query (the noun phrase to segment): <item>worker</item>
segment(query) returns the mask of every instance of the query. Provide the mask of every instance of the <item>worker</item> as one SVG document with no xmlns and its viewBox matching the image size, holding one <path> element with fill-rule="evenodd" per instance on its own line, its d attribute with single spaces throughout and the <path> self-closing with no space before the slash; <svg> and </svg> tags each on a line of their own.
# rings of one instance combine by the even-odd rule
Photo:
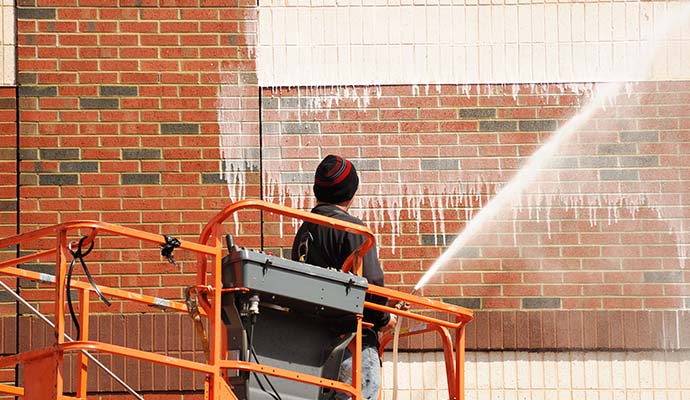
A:
<svg viewBox="0 0 690 400">
<path fill-rule="evenodd" d="M 348 213 L 359 184 L 359 179 L 355 166 L 347 159 L 334 155 L 328 155 L 319 164 L 315 173 L 313 189 L 317 204 L 311 211 L 318 214 L 357 224 L 365 225 L 360 219 Z M 292 250 L 292 259 L 327 268 L 340 269 L 347 257 L 365 241 L 363 236 L 312 223 L 306 222 L 299 228 L 294 240 Z M 379 342 L 377 333 L 386 331 L 394 327 L 397 321 L 397 315 L 365 308 L 362 319 L 373 326 L 362 330 L 362 395 L 364 399 L 378 399 L 381 383 L 381 362 L 378 355 Z M 371 284 L 384 286 L 384 275 L 378 258 L 376 246 L 365 254 L 362 260 L 362 275 Z M 352 354 L 346 349 L 338 379 L 351 385 L 352 373 Z M 342 334 L 354 332 L 356 328 L 356 320 L 349 319 L 334 324 L 333 328 L 336 333 Z M 387 298 L 367 294 L 366 300 L 380 304 L 386 304 Z M 333 399 L 338 400 L 350 399 L 348 394 L 335 391 Z"/>
</svg>

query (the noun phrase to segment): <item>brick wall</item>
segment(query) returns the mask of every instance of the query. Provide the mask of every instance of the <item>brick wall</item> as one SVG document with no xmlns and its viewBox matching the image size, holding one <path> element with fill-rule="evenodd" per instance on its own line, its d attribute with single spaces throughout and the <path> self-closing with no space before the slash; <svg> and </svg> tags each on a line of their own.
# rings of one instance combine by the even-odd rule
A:
<svg viewBox="0 0 690 400">
<path fill-rule="evenodd" d="M 310 174 L 321 156 L 334 151 L 354 160 L 361 173 L 362 185 L 355 211 L 377 230 L 387 284 L 408 292 L 463 227 L 509 182 L 511 176 L 594 95 L 586 84 L 579 91 L 559 86 L 472 87 L 464 86 L 315 89 L 258 89 L 251 52 L 256 12 L 252 4 L 205 1 L 173 2 L 54 2 L 18 1 L 20 153 L 20 227 L 23 231 L 84 217 L 195 240 L 206 221 L 232 199 L 259 197 L 308 209 Z M 684 154 L 688 154 L 690 87 L 686 81 L 637 84 L 589 119 L 558 152 L 520 201 L 506 205 L 423 290 L 421 294 L 475 309 L 477 317 L 468 330 L 469 349 L 543 350 L 548 349 L 688 349 L 687 305 L 687 211 L 690 169 Z M 156 249 L 107 237 L 87 262 L 99 283 L 179 300 L 185 287 L 193 283 L 193 258 L 180 251 L 181 270 L 165 263 Z M 116 303 L 108 310 L 94 298 L 92 334 L 109 341 L 140 335 L 138 345 L 189 357 L 199 357 L 193 331 L 180 319 L 146 308 Z M 16 211 L 13 90 L 6 90 L 0 99 L 8 98 L 2 133 L 2 192 L 0 215 L 3 237 L 14 232 Z M 264 215 L 263 238 L 258 213 L 248 213 L 236 229 L 244 245 L 256 247 L 263 243 L 276 253 L 288 246 L 295 226 Z M 138 390 L 196 390 L 202 381 L 137 364 L 125 369 L 128 374 L 151 377 L 133 383 Z M 23 281 L 22 292 L 44 312 L 51 312 L 51 291 Z M 34 332 L 32 342 L 21 342 L 22 349 L 41 345 L 45 333 L 34 318 L 25 318 L 22 332 Z M 433 337 L 403 343 L 410 348 L 437 348 Z M 103 391 L 118 390 L 104 379 L 95 378 L 90 387 Z M 50 259 L 24 267 L 50 273 Z M 2 353 L 14 352 L 13 342 L 4 339 Z M 14 327 L 14 317 L 4 317 L 2 327 Z M 5 314 L 13 315 L 14 305 L 3 303 Z"/>
<path fill-rule="evenodd" d="M 684 115 L 690 95 L 687 81 L 632 84 L 594 108 L 604 85 L 581 91 L 552 86 L 486 87 L 440 86 L 421 93 L 413 87 L 381 87 L 366 99 L 367 106 L 338 90 L 263 90 L 262 123 L 266 181 L 281 183 L 264 189 L 269 196 L 304 208 L 312 172 L 305 165 L 315 165 L 320 157 L 333 150 L 350 157 L 361 170 L 362 186 L 357 211 L 379 230 L 381 253 L 389 285 L 408 292 L 475 215 L 485 221 L 446 262 L 421 293 L 476 310 L 476 320 L 469 329 L 468 349 L 603 349 L 682 348 L 690 324 L 685 313 L 687 302 L 688 213 L 683 210 L 688 199 L 690 168 L 683 155 L 688 149 L 688 118 Z M 565 138 L 534 174 L 524 174 L 530 155 L 547 150 L 551 139 Z M 491 218 L 479 213 L 493 196 L 502 202 Z M 515 186 L 510 179 L 517 174 L 529 184 Z M 435 346 L 430 338 L 412 347 Z M 571 130 L 579 115 L 588 117 Z M 521 197 L 509 194 L 522 190 Z M 308 143 L 317 148 L 303 148 Z"/>
<path fill-rule="evenodd" d="M 253 69 L 245 48 L 244 31 L 253 26 L 241 20 L 255 12 L 244 4 L 212 1 L 134 2 L 129 1 L 56 3 L 40 1 L 18 1 L 17 19 L 18 47 L 18 84 L 21 158 L 20 223 L 21 231 L 77 219 L 101 220 L 156 233 L 170 234 L 181 239 L 196 239 L 208 219 L 228 203 L 228 187 L 222 179 L 223 168 L 217 115 L 221 106 L 252 109 L 251 98 L 257 96 L 257 90 L 243 90 L 243 80 L 253 80 L 244 73 Z M 181 300 L 184 288 L 194 283 L 193 255 L 177 251 L 178 268 L 167 263 L 155 246 L 142 249 L 142 244 L 106 236 L 86 262 L 99 283 L 161 297 Z M 151 308 L 116 301 L 109 309 L 94 298 L 91 336 L 107 341 L 134 340 L 133 347 L 153 349 L 186 358 L 201 357 L 187 316 L 181 323 Z M 183 392 L 203 388 L 203 378 L 136 362 L 123 368 L 122 360 L 109 360 L 118 372 L 126 370 L 134 388 L 144 391 L 177 390 L 178 397 L 191 398 Z M 22 351 L 47 343 L 44 324 L 22 308 L 21 338 Z M 52 313 L 52 291 L 46 286 L 22 281 L 22 294 L 44 313 Z M 94 374 L 88 388 L 104 392 L 122 391 L 100 373 Z M 22 267 L 52 274 L 51 257 Z M 3 180 L 11 191 L 1 199 L 6 207 L 14 207 L 16 183 Z M 246 197 L 258 197 L 256 179 L 250 177 Z M 22 250 L 51 246 L 49 241 L 28 244 Z M 14 343 L 5 341 L 2 352 L 15 352 Z M 15 223 L 10 223 L 3 237 L 15 232 Z M 15 326 L 14 318 L 3 318 L 6 327 Z M 14 304 L 7 304 L 7 315 L 14 315 Z M 7 133 L 12 149 L 16 134 Z M 255 245 L 259 241 L 251 237 L 248 242 Z M 15 155 L 8 153 L 13 167 Z M 226 85 L 222 94 L 220 81 Z"/>
</svg>

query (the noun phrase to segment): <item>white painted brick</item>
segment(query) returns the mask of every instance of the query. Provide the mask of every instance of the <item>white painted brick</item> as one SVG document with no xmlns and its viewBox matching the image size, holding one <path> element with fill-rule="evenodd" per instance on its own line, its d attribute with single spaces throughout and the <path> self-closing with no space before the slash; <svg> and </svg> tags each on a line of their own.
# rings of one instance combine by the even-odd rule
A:
<svg viewBox="0 0 690 400">
<path fill-rule="evenodd" d="M 612 387 L 616 389 L 624 389 L 626 386 L 626 378 L 625 361 L 624 363 L 625 355 L 617 352 L 611 354 L 611 367 L 612 383 Z"/>
<path fill-rule="evenodd" d="M 477 399 L 482 400 L 487 400 L 492 399 L 490 390 L 478 390 L 476 393 Z"/>
<path fill-rule="evenodd" d="M 667 388 L 666 379 L 666 363 L 664 358 L 664 354 L 660 352 L 654 352 L 652 358 L 652 363 L 651 367 L 653 372 L 653 388 Z"/>
<path fill-rule="evenodd" d="M 543 358 L 544 356 L 544 388 L 551 390 L 552 389 L 556 389 L 558 386 L 557 371 L 556 354 L 553 352 L 545 352 Z"/>
<path fill-rule="evenodd" d="M 589 42 L 595 42 L 599 40 L 598 29 L 599 31 L 598 16 L 599 2 L 589 2 L 585 4 L 585 40 Z"/>
<path fill-rule="evenodd" d="M 531 397 L 531 392 L 527 390 L 519 390 L 515 393 L 517 393 L 517 396 L 518 400 L 529 400 Z"/>
<path fill-rule="evenodd" d="M 531 45 L 524 45 L 520 44 L 518 50 L 519 54 L 518 63 L 519 73 L 517 82 L 533 82 L 532 71 L 532 67 L 533 59 L 532 54 Z"/>
<path fill-rule="evenodd" d="M 557 386 L 559 388 L 571 388 L 571 370 L 570 357 L 569 353 L 561 352 L 556 353 L 556 360 Z"/>
<path fill-rule="evenodd" d="M 0 47 L 0 79 L 2 79 L 2 81 L 0 81 L 0 85 L 2 84 L 6 84 L 7 77 L 9 68 L 8 67 L 5 62 L 4 51 L 4 50 L 7 46 L 3 45 L 1 46 Z"/>
<path fill-rule="evenodd" d="M 690 24 L 682 24 L 682 31 L 681 36 L 683 40 L 690 40 Z"/>
<path fill-rule="evenodd" d="M 15 20 L 14 12 L 14 8 L 5 6 L 2 9 L 2 16 L 3 20 L 2 25 L 2 30 L 3 34 L 2 41 L 0 41 L 0 44 L 9 45 L 15 44 L 14 25 L 14 18 Z"/>
<path fill-rule="evenodd" d="M 484 45 L 492 43 L 492 11 L 491 7 L 478 7 L 478 45 Z"/>
<path fill-rule="evenodd" d="M 466 24 L 466 18 L 465 11 L 464 7 L 453 6 L 450 13 L 453 27 L 451 39 L 455 45 L 460 45 L 466 42 L 465 39 L 465 35 L 466 29 L 464 28 Z"/>
<path fill-rule="evenodd" d="M 585 400 L 599 400 L 599 392 L 595 390 L 585 390 Z"/>
<path fill-rule="evenodd" d="M 271 44 L 275 46 L 280 46 L 285 44 L 285 35 L 282 33 L 285 29 L 285 9 L 278 8 L 274 8 L 272 11 L 271 19 L 270 23 L 273 29 Z M 261 13 L 258 14 L 261 15 Z"/>
<path fill-rule="evenodd" d="M 625 359 L 625 365 L 626 387 L 632 389 L 640 388 L 640 372 L 639 357 L 635 354 L 626 354 Z"/>
<path fill-rule="evenodd" d="M 627 34 L 626 30 L 627 26 L 626 17 L 627 16 L 625 3 L 612 3 L 612 16 L 611 20 L 612 24 L 612 39 L 615 41 L 622 41 L 626 39 Z"/>
<path fill-rule="evenodd" d="M 424 388 L 423 383 L 423 368 L 422 357 L 421 353 L 410 353 L 410 360 L 409 369 L 410 383 L 409 388 L 419 390 Z"/>
<path fill-rule="evenodd" d="M 519 70 L 518 63 L 514 61 L 518 60 L 519 55 L 518 50 L 518 45 L 514 43 L 508 43 L 505 48 L 505 58 L 510 61 L 507 62 L 505 67 L 506 75 L 510 77 L 514 77 L 518 76 Z"/>
<path fill-rule="evenodd" d="M 422 358 L 423 368 L 423 387 L 426 389 L 437 388 L 436 366 L 435 353 L 424 353 Z"/>
<path fill-rule="evenodd" d="M 504 391 L 503 397 L 504 395 L 504 400 L 518 400 L 518 395 L 516 391 L 512 391 Z"/>
<path fill-rule="evenodd" d="M 492 390 L 499 390 L 504 388 L 504 378 L 502 361 L 503 361 L 503 352 L 489 352 L 490 378 L 490 386 Z"/>
<path fill-rule="evenodd" d="M 653 3 L 654 15 L 654 34 L 657 39 L 659 38 L 659 35 L 667 29 L 666 22 L 665 23 L 667 12 L 666 7 L 666 3 L 661 3 L 655 2 Z"/>
<path fill-rule="evenodd" d="M 585 5 L 581 3 L 575 3 L 571 5 L 571 12 L 572 24 L 571 37 L 573 42 L 585 42 Z"/>
<path fill-rule="evenodd" d="M 428 43 L 427 38 L 427 30 L 425 24 L 418 22 L 426 20 L 425 7 L 415 7 L 411 9 L 413 19 L 413 23 L 412 27 L 414 32 L 414 43 L 421 45 Z"/>
<path fill-rule="evenodd" d="M 688 64 L 681 64 L 682 52 L 682 48 L 681 43 L 673 42 L 669 43 L 668 50 L 669 61 L 667 65 L 668 65 L 668 74 L 669 78 L 674 79 L 681 79 L 686 69 Z"/>
<path fill-rule="evenodd" d="M 414 10 L 412 6 L 404 6 L 400 8 L 400 19 L 401 23 L 400 30 L 400 39 L 401 43 L 411 45 L 415 43 L 414 32 Z"/>
<path fill-rule="evenodd" d="M 505 21 L 504 28 L 505 38 L 506 42 L 510 44 L 518 42 L 518 7 L 515 5 L 510 5 L 505 7 L 504 13 L 504 17 Z"/>
<path fill-rule="evenodd" d="M 690 392 L 690 385 L 690 379 L 687 379 L 688 376 L 690 376 L 690 356 L 689 358 L 685 352 L 686 356 L 680 360 L 679 371 L 680 376 L 684 378 L 681 381 L 681 388 L 686 389 L 685 391 Z"/>
<path fill-rule="evenodd" d="M 492 44 L 503 44 L 505 41 L 505 7 L 492 7 L 491 18 L 491 40 L 490 40 Z"/>
<path fill-rule="evenodd" d="M 651 3 L 642 2 L 640 5 L 640 15 L 639 19 L 640 27 L 640 39 L 644 41 L 649 40 L 654 37 L 653 30 L 654 17 L 654 13 L 653 4 Z"/>
<path fill-rule="evenodd" d="M 275 10 L 268 9 L 259 12 L 258 15 L 259 21 L 258 25 L 258 29 L 259 41 L 264 48 L 270 53 L 270 47 L 273 43 L 273 37 L 272 39 L 273 31 L 271 28 L 272 24 L 272 15 Z"/>
<path fill-rule="evenodd" d="M 652 361 L 651 361 L 648 353 L 640 353 L 639 368 L 639 378 L 638 376 L 640 386 L 639 387 L 643 389 L 649 389 L 653 387 L 653 376 L 654 372 L 652 369 Z"/>
<path fill-rule="evenodd" d="M 656 49 L 656 56 L 653 63 L 652 68 L 651 75 L 651 79 L 662 79 L 663 76 L 667 76 L 668 70 L 668 56 L 669 48 L 667 43 L 662 42 Z"/>
<path fill-rule="evenodd" d="M 517 363 L 514 352 L 505 352 L 503 359 L 503 383 L 502 387 L 506 389 L 517 389 L 517 378 L 518 372 L 517 367 Z"/>
<path fill-rule="evenodd" d="M 478 7 L 471 6 L 465 8 L 465 24 L 467 28 L 465 34 L 465 43 L 468 43 L 470 45 L 476 45 L 479 40 L 479 16 Z"/>
<path fill-rule="evenodd" d="M 598 3 L 598 16 L 597 16 L 599 24 L 598 25 L 598 40 L 603 41 L 612 41 L 612 12 L 610 3 Z"/>
<path fill-rule="evenodd" d="M 572 356 L 571 365 L 572 387 L 579 389 L 585 388 L 585 358 L 583 353 L 574 353 Z"/>
<path fill-rule="evenodd" d="M 638 391 L 629 391 L 627 392 L 626 393 L 627 399 L 632 400 L 641 400 L 641 393 Z"/>
<path fill-rule="evenodd" d="M 682 361 L 680 353 L 676 352 L 670 352 L 665 355 L 666 357 L 666 387 L 670 389 L 672 388 L 676 389 L 680 389 L 682 380 L 681 378 L 680 369 L 681 361 Z M 687 376 L 683 376 L 686 378 L 687 381 Z"/>
<path fill-rule="evenodd" d="M 492 79 L 492 56 L 491 58 L 492 49 L 490 45 L 479 45 L 479 81 L 484 82 Z"/>
<path fill-rule="evenodd" d="M 573 398 L 572 391 L 570 390 L 565 390 L 561 389 L 557 391 L 557 396 L 558 400 L 570 400 Z"/>
<path fill-rule="evenodd" d="M 583 71 L 587 71 L 586 58 L 587 58 L 586 51 L 586 42 L 574 42 L 571 49 L 572 55 L 573 71 L 579 74 Z"/>
<path fill-rule="evenodd" d="M 508 79 L 506 71 L 506 65 L 512 62 L 512 60 L 506 58 L 506 52 L 505 45 L 501 44 L 492 44 L 491 47 L 491 56 L 492 74 L 491 79 L 494 80 L 505 81 Z"/>
<path fill-rule="evenodd" d="M 467 352 L 465 356 L 466 357 L 465 368 L 465 385 L 466 389 L 473 389 L 477 388 L 477 374 L 476 365 L 477 367 L 476 356 L 477 352 Z"/>
<path fill-rule="evenodd" d="M 477 355 L 477 389 L 490 389 L 490 364 L 489 362 L 488 353 L 484 352 L 478 352 Z"/>
<path fill-rule="evenodd" d="M 612 367 L 610 358 L 608 353 L 603 353 L 599 359 L 597 367 L 598 367 L 597 386 L 600 389 L 609 389 L 613 387 L 612 380 Z"/>
<path fill-rule="evenodd" d="M 401 55 L 402 64 L 399 65 L 400 74 L 402 78 L 411 81 L 410 79 L 414 78 L 414 74 L 415 72 L 413 63 L 414 55 L 414 45 L 402 45 L 400 49 Z"/>
<path fill-rule="evenodd" d="M 333 7 L 324 7 L 323 20 L 324 24 L 323 28 L 324 44 L 329 45 L 336 45 L 338 42 L 337 38 L 338 36 L 338 25 L 336 15 L 336 9 Z"/>
<path fill-rule="evenodd" d="M 660 19 L 666 12 L 666 2 L 610 1 L 598 2 L 485 0 L 480 7 L 475 0 L 469 2 L 448 0 L 418 1 L 423 7 L 393 6 L 399 4 L 413 4 L 412 0 L 365 0 L 372 7 L 361 7 L 362 0 L 338 0 L 336 8 L 334 0 L 268 0 L 259 9 L 258 46 L 302 46 L 337 45 L 348 50 L 337 49 L 339 63 L 335 67 L 330 57 L 324 57 L 322 63 L 312 63 L 314 74 L 337 84 L 370 80 L 375 84 L 438 81 L 464 83 L 605 80 L 621 77 L 613 69 L 618 66 L 627 66 L 638 62 L 636 37 L 650 37 L 654 27 L 661 29 L 665 23 Z M 684 67 L 690 57 L 690 24 L 683 24 L 674 33 L 674 38 L 686 40 L 660 49 L 660 60 L 652 67 L 655 79 L 689 79 L 690 70 Z M 312 75 L 307 75 L 306 60 L 301 57 L 293 69 L 285 69 L 275 51 L 262 51 L 256 61 L 259 77 L 268 86 L 281 85 L 281 79 L 296 82 L 310 82 Z M 371 66 L 340 55 L 348 54 L 351 46 L 362 43 L 376 44 L 376 68 L 372 74 Z M 401 67 L 399 62 L 404 52 L 389 47 L 401 43 L 419 46 L 418 52 L 431 59 Z M 469 44 L 461 57 L 454 46 Z M 670 10 L 678 15 L 680 3 L 675 2 Z M 3 11 L 3 22 L 10 19 L 5 12 L 12 12 L 10 7 Z M 492 49 L 478 47 L 478 43 L 490 45 Z M 315 71 L 327 68 L 326 74 Z M 612 46 L 611 40 L 622 43 Z M 549 62 L 540 62 L 543 55 Z M 563 44 L 558 43 L 558 31 Z"/>
<path fill-rule="evenodd" d="M 559 55 L 558 59 L 559 67 L 559 74 L 567 81 L 571 81 L 574 75 L 572 53 L 572 44 L 568 43 L 562 43 L 559 49 Z"/>
<path fill-rule="evenodd" d="M 526 389 L 531 387 L 530 372 L 529 353 L 525 352 L 518 352 L 516 355 L 517 381 L 517 387 L 520 389 Z"/>
<path fill-rule="evenodd" d="M 544 386 L 543 355 L 540 353 L 533 352 L 535 353 L 529 353 L 530 366 L 529 364 L 530 373 L 531 387 L 534 388 L 543 388 Z"/>
<path fill-rule="evenodd" d="M 572 393 L 572 399 L 575 400 L 584 400 L 586 399 L 586 395 L 585 390 L 573 390 Z"/>
<path fill-rule="evenodd" d="M 571 8 L 570 4 L 558 4 L 558 25 L 559 23 L 558 36 L 559 42 L 571 42 L 572 38 L 572 30 L 573 30 L 571 22 Z"/>
<path fill-rule="evenodd" d="M 614 78 L 614 71 L 612 71 L 613 62 L 612 59 L 612 47 L 611 43 L 601 42 L 603 43 L 599 43 L 599 73 L 598 79 L 603 79 L 610 80 Z"/>
<path fill-rule="evenodd" d="M 286 7 L 280 15 L 276 15 L 276 18 L 282 18 L 281 22 L 289 26 L 293 27 L 285 32 L 285 42 L 277 42 L 280 44 L 285 44 L 289 46 L 296 46 L 300 40 L 299 29 L 295 29 L 294 25 L 294 21 L 299 21 L 298 13 L 299 9 L 295 7 Z M 317 34 L 322 34 L 323 31 L 318 31 Z"/>
<path fill-rule="evenodd" d="M 446 371 L 445 364 L 443 360 L 440 356 L 436 364 L 436 388 L 442 391 L 447 391 L 448 385 L 448 379 Z M 467 365 L 467 362 L 464 364 Z"/>
<path fill-rule="evenodd" d="M 640 34 L 640 4 L 635 2 L 636 3 L 625 3 L 625 22 L 626 32 L 625 39 L 631 41 L 635 41 L 639 40 Z"/>
<path fill-rule="evenodd" d="M 585 389 L 594 389 L 598 387 L 598 362 L 595 353 L 587 352 L 584 355 L 584 367 Z"/>
<path fill-rule="evenodd" d="M 315 63 L 320 63 L 325 64 L 325 56 L 324 47 L 320 46 L 315 46 L 311 48 L 312 58 Z M 312 81 L 315 85 L 319 85 L 325 82 L 325 78 L 328 71 L 323 68 L 318 68 L 313 70 L 312 77 Z M 287 53 L 288 57 L 287 58 L 288 65 L 295 65 L 291 62 L 297 62 L 294 58 L 294 47 L 287 47 Z"/>
<path fill-rule="evenodd" d="M 476 46 L 466 46 L 465 51 L 466 69 L 465 69 L 467 82 L 479 82 L 478 59 L 479 61 L 478 50 Z"/>
<path fill-rule="evenodd" d="M 528 6 L 522 5 L 518 7 L 518 38 L 521 43 L 530 43 L 532 40 L 532 28 L 531 13 L 532 9 Z"/>
<path fill-rule="evenodd" d="M 426 21 L 426 43 L 435 45 L 441 42 L 441 35 L 445 35 L 445 32 L 440 30 L 440 7 L 424 7 L 424 18 L 418 22 Z"/>
<path fill-rule="evenodd" d="M 439 42 L 445 46 L 443 47 L 448 46 L 453 43 L 452 39 L 456 30 L 460 31 L 464 29 L 462 26 L 458 26 L 454 25 L 453 20 L 453 7 L 447 6 L 440 7 L 438 22 L 440 34 Z"/>
<path fill-rule="evenodd" d="M 613 397 L 613 393 L 614 392 L 601 390 L 600 392 L 599 390 L 599 400 L 614 400 Z"/>
<path fill-rule="evenodd" d="M 552 76 L 553 74 L 557 74 L 560 68 L 559 63 L 554 60 L 558 60 L 559 54 L 559 48 L 557 44 L 553 43 L 547 43 L 545 50 L 546 51 L 545 56 L 544 63 L 546 70 L 547 76 Z"/>
<path fill-rule="evenodd" d="M 297 49 L 297 56 L 299 60 L 305 61 L 305 70 L 302 71 L 304 75 L 309 77 L 310 80 L 313 80 L 314 69 L 311 65 L 315 65 L 317 61 L 314 58 L 313 47 L 309 46 L 298 46 Z M 294 48 L 289 48 L 288 53 L 292 52 Z M 291 54 L 289 57 L 293 57 Z"/>
<path fill-rule="evenodd" d="M 675 18 L 679 16 L 685 16 L 688 14 L 684 14 L 684 9 L 688 7 L 688 4 L 685 2 L 669 2 L 667 6 L 668 6 L 668 13 L 669 18 Z M 667 33 L 667 38 L 672 41 L 681 40 L 682 36 L 682 26 L 688 24 L 688 20 L 685 19 L 682 24 L 671 24 L 669 31 Z"/>
<path fill-rule="evenodd" d="M 372 13 L 373 8 L 369 7 L 365 7 L 367 8 L 362 8 L 359 14 L 361 21 L 358 19 L 355 26 L 359 26 L 361 24 L 362 28 L 362 43 L 367 45 L 372 44 L 377 44 L 378 42 L 377 31 L 376 33 L 375 23 L 372 23 L 373 18 Z"/>
</svg>

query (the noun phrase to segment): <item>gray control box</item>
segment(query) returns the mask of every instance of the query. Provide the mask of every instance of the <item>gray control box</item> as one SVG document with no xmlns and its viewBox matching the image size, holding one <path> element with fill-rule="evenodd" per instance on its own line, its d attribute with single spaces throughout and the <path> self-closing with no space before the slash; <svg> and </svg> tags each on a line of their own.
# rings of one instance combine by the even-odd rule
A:
<svg viewBox="0 0 690 400">
<path fill-rule="evenodd" d="M 261 299 L 285 307 L 296 307 L 302 311 L 312 312 L 316 314 L 337 314 L 341 312 L 358 314 L 363 312 L 363 304 L 368 283 L 366 279 L 360 276 L 285 259 L 235 246 L 231 246 L 229 254 L 223 260 L 223 287 L 245 287 L 261 295 Z"/>
</svg>

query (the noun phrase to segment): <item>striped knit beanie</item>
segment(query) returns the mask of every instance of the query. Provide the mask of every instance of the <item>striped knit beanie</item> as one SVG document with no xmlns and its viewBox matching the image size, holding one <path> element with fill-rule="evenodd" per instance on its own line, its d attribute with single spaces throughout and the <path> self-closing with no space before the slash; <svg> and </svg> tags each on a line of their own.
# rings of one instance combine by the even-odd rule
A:
<svg viewBox="0 0 690 400">
<path fill-rule="evenodd" d="M 355 166 L 349 161 L 339 156 L 333 155 L 327 155 L 318 166 L 315 173 L 313 190 L 317 201 L 334 204 L 338 204 L 351 199 L 354 195 L 358 188 L 359 180 Z"/>
</svg>

